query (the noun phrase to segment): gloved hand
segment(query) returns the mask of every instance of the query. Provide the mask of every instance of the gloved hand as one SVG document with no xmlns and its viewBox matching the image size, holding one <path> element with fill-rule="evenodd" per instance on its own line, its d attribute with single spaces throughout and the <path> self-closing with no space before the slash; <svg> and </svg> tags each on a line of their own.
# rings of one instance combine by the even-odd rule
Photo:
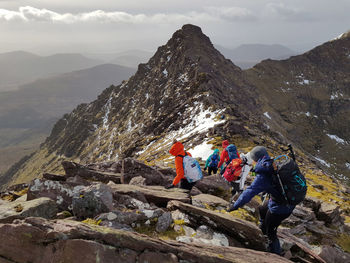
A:
<svg viewBox="0 0 350 263">
<path fill-rule="evenodd" d="M 234 204 L 236 203 L 232 202 L 226 210 L 227 212 L 231 212 L 236 210 L 238 210 L 234 208 Z"/>
<path fill-rule="evenodd" d="M 175 185 L 171 184 L 167 186 L 165 186 L 165 189 L 170 189 L 175 187 L 173 186 Z"/>
</svg>

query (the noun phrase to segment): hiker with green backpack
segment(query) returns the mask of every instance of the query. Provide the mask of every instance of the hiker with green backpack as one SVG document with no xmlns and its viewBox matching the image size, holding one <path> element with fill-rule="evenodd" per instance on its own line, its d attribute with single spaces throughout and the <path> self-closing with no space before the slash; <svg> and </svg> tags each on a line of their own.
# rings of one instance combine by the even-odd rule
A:
<svg viewBox="0 0 350 263">
<path fill-rule="evenodd" d="M 237 201 L 231 204 L 227 210 L 229 212 L 236 210 L 246 204 L 256 195 L 260 193 L 265 192 L 270 195 L 270 199 L 259 207 L 260 221 L 259 227 L 268 238 L 268 251 L 280 255 L 281 251 L 280 244 L 277 235 L 277 229 L 283 220 L 289 217 L 297 204 L 301 202 L 305 197 L 307 189 L 306 181 L 293 159 L 289 159 L 276 165 L 275 160 L 270 158 L 265 147 L 261 146 L 256 146 L 249 152 L 249 156 L 256 164 L 255 169 L 256 177 L 252 184 L 241 194 Z"/>
<path fill-rule="evenodd" d="M 208 167 L 208 174 L 211 175 L 211 173 L 216 174 L 218 169 L 218 164 L 220 161 L 219 150 L 217 149 L 215 149 L 213 153 L 213 154 L 210 155 L 206 161 L 205 167 L 204 169 L 205 171 Z"/>
</svg>

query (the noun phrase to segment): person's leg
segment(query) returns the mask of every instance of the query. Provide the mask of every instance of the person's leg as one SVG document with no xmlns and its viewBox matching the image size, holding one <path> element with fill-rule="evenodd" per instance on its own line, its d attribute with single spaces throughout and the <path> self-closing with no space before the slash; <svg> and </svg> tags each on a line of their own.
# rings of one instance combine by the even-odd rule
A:
<svg viewBox="0 0 350 263">
<path fill-rule="evenodd" d="M 265 236 L 266 234 L 266 230 L 265 219 L 268 209 L 268 202 L 263 203 L 261 206 L 259 206 L 258 210 L 259 208 L 259 212 L 260 220 L 259 227 Z"/>
<path fill-rule="evenodd" d="M 208 175 L 210 176 L 213 170 L 213 168 L 212 167 L 208 167 Z"/>
<path fill-rule="evenodd" d="M 279 240 L 277 236 L 277 229 L 283 220 L 287 218 L 290 214 L 274 214 L 269 211 L 271 210 L 268 210 L 266 214 L 264 222 L 265 222 L 266 232 L 266 233 L 268 237 L 268 251 L 279 255 L 281 254 L 281 249 Z"/>
<path fill-rule="evenodd" d="M 191 183 L 190 184 L 186 178 L 182 178 L 184 179 L 181 179 L 180 184 L 180 188 L 191 191 L 191 190 L 195 184 L 195 182 Z"/>
<path fill-rule="evenodd" d="M 211 168 L 213 169 L 213 173 L 216 174 L 217 174 L 218 168 L 217 167 L 213 167 L 215 168 Z"/>
</svg>

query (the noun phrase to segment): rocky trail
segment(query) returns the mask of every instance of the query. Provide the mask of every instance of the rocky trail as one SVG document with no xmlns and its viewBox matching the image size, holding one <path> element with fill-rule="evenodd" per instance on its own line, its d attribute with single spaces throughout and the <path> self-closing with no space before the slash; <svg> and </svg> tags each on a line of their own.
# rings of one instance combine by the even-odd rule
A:
<svg viewBox="0 0 350 263">
<path fill-rule="evenodd" d="M 303 203 L 295 209 L 292 216 L 285 221 L 278 232 L 285 257 L 276 256 L 265 251 L 265 238 L 257 226 L 257 208 L 261 199 L 255 198 L 242 209 L 229 213 L 224 210 L 228 204 L 229 186 L 216 175 L 205 176 L 190 193 L 179 188 L 169 189 L 164 188 L 172 179 L 175 173 L 172 169 L 146 165 L 139 161 L 129 158 L 120 161 L 83 165 L 72 162 L 62 162 L 66 174 L 44 174 L 41 179 L 35 179 L 28 184 L 17 185 L 10 187 L 1 193 L 0 214 L 0 235 L 4 238 L 0 245 L 0 262 L 32 263 L 63 262 L 140 262 L 156 263 L 163 262 L 185 263 L 204 262 L 323 262 L 350 262 L 350 255 L 332 244 L 332 240 L 349 233 L 349 227 L 345 222 L 338 206 L 325 203 L 315 197 L 307 197 Z"/>
</svg>

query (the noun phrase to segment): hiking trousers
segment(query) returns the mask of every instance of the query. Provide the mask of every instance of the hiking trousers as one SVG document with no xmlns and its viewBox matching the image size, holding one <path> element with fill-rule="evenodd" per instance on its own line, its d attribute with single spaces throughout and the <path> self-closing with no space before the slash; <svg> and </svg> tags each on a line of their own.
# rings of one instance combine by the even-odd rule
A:
<svg viewBox="0 0 350 263">
<path fill-rule="evenodd" d="M 271 212 L 268 208 L 268 203 L 267 201 L 264 205 L 259 207 L 260 221 L 260 228 L 265 236 L 266 234 L 268 238 L 268 251 L 279 255 L 281 254 L 281 249 L 279 240 L 277 236 L 277 229 L 283 220 L 289 217 L 291 213 L 284 214 L 280 214 L 272 213 Z"/>
<path fill-rule="evenodd" d="M 208 175 L 211 175 L 212 171 L 214 175 L 215 173 L 216 175 L 218 168 L 217 167 L 208 167 Z"/>
<path fill-rule="evenodd" d="M 191 183 L 190 184 L 186 178 L 182 178 L 184 179 L 181 179 L 180 184 L 180 188 L 183 189 L 191 191 L 191 190 L 195 184 L 196 182 Z"/>
</svg>

